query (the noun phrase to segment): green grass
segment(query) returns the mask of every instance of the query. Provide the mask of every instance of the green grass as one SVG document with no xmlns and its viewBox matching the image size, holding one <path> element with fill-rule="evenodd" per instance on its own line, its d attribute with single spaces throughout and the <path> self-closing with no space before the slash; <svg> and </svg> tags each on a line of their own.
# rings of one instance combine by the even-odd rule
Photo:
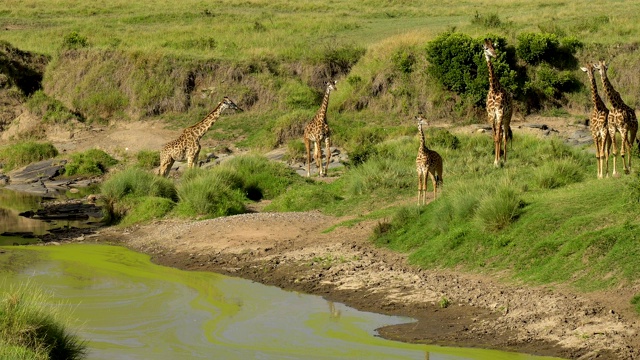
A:
<svg viewBox="0 0 640 360">
<path fill-rule="evenodd" d="M 10 288 L 2 294 L 0 305 L 0 359 L 27 359 L 31 360 L 60 359 L 66 359 L 71 360 L 84 358 L 86 354 L 86 346 L 77 336 L 68 330 L 70 322 L 68 314 L 63 314 L 58 308 L 45 305 L 51 302 L 51 295 L 30 284 L 25 284 L 17 288 Z"/>
<path fill-rule="evenodd" d="M 118 161 L 102 150 L 96 149 L 91 149 L 84 152 L 74 153 L 70 155 L 70 160 L 65 166 L 65 170 L 64 174 L 68 176 L 99 176 L 105 174 L 109 168 L 117 164 Z"/>
<path fill-rule="evenodd" d="M 25 142 L 21 142 L 0 148 L 0 161 L 3 165 L 3 169 L 7 171 L 27 165 L 33 162 L 54 158 L 58 155 L 57 149 L 50 143 L 42 143 L 30 141 Z"/>
</svg>

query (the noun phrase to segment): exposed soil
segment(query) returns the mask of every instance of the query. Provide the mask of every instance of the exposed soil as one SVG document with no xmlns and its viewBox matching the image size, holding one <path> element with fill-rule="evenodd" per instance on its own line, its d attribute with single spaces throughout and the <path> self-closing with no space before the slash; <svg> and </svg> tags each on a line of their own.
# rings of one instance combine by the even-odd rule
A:
<svg viewBox="0 0 640 360">
<path fill-rule="evenodd" d="M 115 242 L 151 255 L 153 262 L 182 269 L 212 271 L 245 278 L 286 289 L 317 295 L 363 310 L 409 316 L 418 319 L 416 323 L 380 328 L 379 332 L 384 337 L 407 342 L 491 348 L 576 359 L 640 359 L 639 318 L 630 307 L 629 301 L 634 294 L 640 292 L 640 284 L 599 293 L 578 293 L 559 285 L 533 286 L 514 283 L 507 274 L 474 274 L 453 270 L 423 270 L 408 264 L 406 255 L 375 247 L 369 239 L 376 222 L 366 222 L 351 226 L 335 226 L 347 219 L 327 216 L 317 212 L 291 213 L 270 213 L 261 211 L 263 204 L 257 204 L 254 213 L 200 221 L 165 220 L 126 229 L 105 228 L 92 235 L 81 235 L 74 240 Z M 122 126 L 79 130 L 55 142 L 59 149 L 77 151 L 91 147 L 121 151 L 155 150 L 178 134 L 153 123 L 135 123 Z M 574 126 L 561 119 L 543 119 L 556 133 L 572 131 Z M 478 131 L 470 127 L 456 131 Z M 448 306 L 440 306 L 446 298 Z M 514 132 L 520 131 L 515 123 Z"/>
</svg>

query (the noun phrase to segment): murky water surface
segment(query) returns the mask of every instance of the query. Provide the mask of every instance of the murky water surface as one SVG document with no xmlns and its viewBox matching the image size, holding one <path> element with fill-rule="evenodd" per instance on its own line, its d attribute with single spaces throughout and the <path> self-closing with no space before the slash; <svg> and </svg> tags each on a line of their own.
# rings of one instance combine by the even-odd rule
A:
<svg viewBox="0 0 640 360">
<path fill-rule="evenodd" d="M 240 279 L 204 272 L 187 272 L 152 264 L 147 256 L 119 247 L 100 245 L 66 245 L 60 246 L 3 247 L 0 256 L 0 291 L 14 284 L 28 281 L 51 291 L 56 301 L 62 301 L 77 320 L 76 328 L 80 336 L 88 341 L 91 359 L 279 359 L 448 359 L 535 360 L 547 358 L 488 350 L 452 348 L 407 344 L 385 340 L 376 336 L 375 327 L 406 322 L 412 319 L 361 312 L 340 304 L 328 302 L 320 297 L 290 292 Z"/>
</svg>

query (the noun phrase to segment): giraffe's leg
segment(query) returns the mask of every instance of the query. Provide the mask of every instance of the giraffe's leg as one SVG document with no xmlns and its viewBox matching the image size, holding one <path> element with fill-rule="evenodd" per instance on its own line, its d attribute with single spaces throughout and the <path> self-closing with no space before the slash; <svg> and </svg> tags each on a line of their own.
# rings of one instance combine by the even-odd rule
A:
<svg viewBox="0 0 640 360">
<path fill-rule="evenodd" d="M 428 173 L 430 178 L 433 185 L 434 201 L 436 197 L 437 196 L 436 191 L 437 193 L 437 182 L 434 175 L 434 170 L 432 167 Z"/>
<path fill-rule="evenodd" d="M 604 136 L 603 147 L 602 152 L 604 156 L 604 166 L 605 164 L 604 176 L 608 178 L 608 172 L 609 156 L 611 149 L 611 138 L 608 133 L 609 132 L 605 131 Z"/>
<path fill-rule="evenodd" d="M 421 201 L 422 185 L 422 174 L 420 170 L 418 170 L 418 205 L 421 205 Z"/>
<path fill-rule="evenodd" d="M 508 134 L 509 134 L 511 130 L 509 125 L 505 125 L 503 131 L 503 138 L 504 156 L 504 160 L 503 160 L 506 164 L 507 158 L 507 150 Z"/>
<path fill-rule="evenodd" d="M 172 166 L 174 162 L 174 159 L 172 158 L 167 158 L 163 164 L 162 162 L 160 169 L 160 173 L 163 177 L 167 177 L 169 174 Z"/>
<path fill-rule="evenodd" d="M 595 155 L 597 162 L 597 178 L 602 178 L 602 177 L 601 156 L 599 138 L 597 133 L 592 133 L 592 135 L 595 147 L 596 152 Z"/>
<path fill-rule="evenodd" d="M 617 176 L 617 163 L 616 165 L 617 159 L 617 151 L 616 138 L 615 136 L 616 132 L 616 128 L 612 126 L 610 127 L 609 128 L 609 133 L 611 140 L 611 144 L 613 149 L 612 151 L 613 159 L 612 164 L 613 168 L 612 172 L 612 176 L 615 177 Z"/>
<path fill-rule="evenodd" d="M 636 140 L 637 132 L 637 126 L 633 126 L 629 128 L 628 147 L 629 158 L 628 161 L 629 161 L 628 166 L 629 172 L 631 172 L 631 168 L 632 150 L 634 144 Z"/>
<path fill-rule="evenodd" d="M 500 164 L 501 140 L 502 134 L 502 128 L 500 124 L 498 122 L 497 126 L 494 126 L 495 130 L 494 137 L 494 145 L 495 149 L 494 166 L 499 168 Z"/>
<path fill-rule="evenodd" d="M 307 166 L 307 177 L 310 177 L 310 165 L 311 161 L 310 148 L 310 140 L 306 137 L 304 137 L 304 141 L 306 150 Z"/>
<path fill-rule="evenodd" d="M 627 165 L 628 162 L 631 162 L 626 160 L 624 156 L 628 153 L 630 159 L 631 155 L 629 151 L 630 147 L 628 143 L 628 130 L 626 126 L 627 125 L 620 127 L 621 138 L 621 142 L 620 151 L 622 164 L 624 173 L 627 174 L 629 173 L 629 169 Z"/>
<path fill-rule="evenodd" d="M 315 141 L 317 142 L 314 142 L 314 156 L 316 165 L 318 172 L 318 176 L 321 177 L 323 176 L 323 169 L 321 161 L 321 155 L 322 157 L 321 150 L 321 145 L 319 141 Z"/>
<path fill-rule="evenodd" d="M 329 137 L 326 137 L 325 140 L 326 155 L 325 153 L 326 160 L 325 169 L 324 173 L 326 177 L 328 174 L 328 169 L 331 158 L 331 152 L 330 150 L 331 142 Z"/>
</svg>

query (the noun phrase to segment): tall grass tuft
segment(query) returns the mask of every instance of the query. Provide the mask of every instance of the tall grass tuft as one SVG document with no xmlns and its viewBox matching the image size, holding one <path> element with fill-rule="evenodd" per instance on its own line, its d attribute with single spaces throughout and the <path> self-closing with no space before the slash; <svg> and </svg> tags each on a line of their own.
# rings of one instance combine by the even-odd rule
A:
<svg viewBox="0 0 640 360">
<path fill-rule="evenodd" d="M 111 176 L 102 184 L 101 189 L 105 210 L 106 222 L 117 222 L 121 220 L 133 206 L 137 202 L 130 200 L 134 198 L 153 197 L 159 197 L 174 201 L 178 201 L 178 194 L 175 185 L 171 180 L 151 174 L 138 168 L 128 168 Z"/>
<path fill-rule="evenodd" d="M 2 162 L 4 169 L 8 171 L 35 162 L 56 157 L 58 154 L 58 150 L 50 143 L 41 143 L 29 141 L 3 147 L 0 150 L 0 162 Z"/>
<path fill-rule="evenodd" d="M 0 358 L 19 359 L 67 359 L 72 360 L 85 358 L 86 352 L 86 346 L 76 335 L 68 331 L 70 319 L 54 307 L 44 305 L 51 302 L 51 295 L 30 284 L 24 284 L 17 288 L 13 287 L 3 294 L 0 303 Z"/>
<path fill-rule="evenodd" d="M 192 173 L 187 178 L 183 178 L 177 189 L 178 191 L 179 201 L 174 211 L 181 216 L 210 218 L 245 213 L 244 197 L 240 190 L 232 188 L 228 182 L 228 178 L 229 172 L 207 171 Z"/>
<path fill-rule="evenodd" d="M 247 198 L 255 201 L 263 199 L 272 199 L 278 195 L 284 193 L 287 188 L 294 183 L 303 181 L 294 172 L 283 164 L 270 161 L 265 157 L 260 155 L 244 155 L 235 157 L 223 163 L 220 168 L 213 171 L 226 171 L 229 175 L 235 171 L 235 179 L 241 179 L 242 184 L 241 188 Z"/>
</svg>

